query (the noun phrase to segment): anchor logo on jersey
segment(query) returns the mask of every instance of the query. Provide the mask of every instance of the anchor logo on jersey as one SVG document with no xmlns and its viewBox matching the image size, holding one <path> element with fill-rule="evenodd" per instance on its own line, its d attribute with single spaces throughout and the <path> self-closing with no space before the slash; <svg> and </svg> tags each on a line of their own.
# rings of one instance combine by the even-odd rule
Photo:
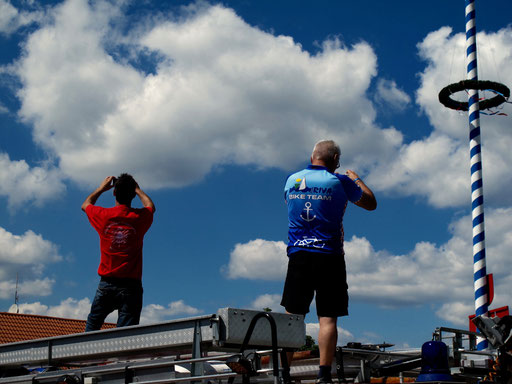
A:
<svg viewBox="0 0 512 384">
<path fill-rule="evenodd" d="M 306 211 L 306 217 L 304 217 L 302 213 L 300 216 L 304 221 L 309 222 L 313 221 L 316 217 L 316 215 L 313 215 L 313 217 L 310 216 L 310 211 L 314 211 L 313 210 L 311 207 L 312 204 L 310 202 L 306 202 L 305 205 L 305 209 L 304 207 L 303 211 Z"/>
</svg>

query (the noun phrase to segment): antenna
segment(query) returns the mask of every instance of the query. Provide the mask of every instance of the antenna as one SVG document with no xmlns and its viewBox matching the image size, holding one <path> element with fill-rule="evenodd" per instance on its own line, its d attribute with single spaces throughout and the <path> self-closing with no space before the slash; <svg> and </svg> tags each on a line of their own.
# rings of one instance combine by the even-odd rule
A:
<svg viewBox="0 0 512 384">
<path fill-rule="evenodd" d="M 15 299 L 16 313 L 19 314 L 19 307 L 18 303 L 19 299 L 18 292 L 18 288 L 19 276 L 17 272 L 16 274 L 16 283 L 15 296 L 14 300 Z"/>
</svg>

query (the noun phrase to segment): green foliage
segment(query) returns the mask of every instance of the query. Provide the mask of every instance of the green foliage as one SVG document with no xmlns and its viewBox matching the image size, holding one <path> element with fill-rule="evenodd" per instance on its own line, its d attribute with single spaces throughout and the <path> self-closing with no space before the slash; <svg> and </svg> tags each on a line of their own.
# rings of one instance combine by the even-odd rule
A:
<svg viewBox="0 0 512 384">
<path fill-rule="evenodd" d="M 299 347 L 299 351 L 318 351 L 318 346 L 319 345 L 315 344 L 315 340 L 309 335 L 306 335 L 306 338 L 305 343 L 300 349 Z"/>
</svg>

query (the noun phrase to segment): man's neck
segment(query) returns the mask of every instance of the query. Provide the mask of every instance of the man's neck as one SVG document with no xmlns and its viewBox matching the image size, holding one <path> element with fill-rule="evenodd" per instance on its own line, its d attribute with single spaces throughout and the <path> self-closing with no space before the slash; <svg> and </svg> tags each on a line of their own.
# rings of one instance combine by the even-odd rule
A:
<svg viewBox="0 0 512 384">
<path fill-rule="evenodd" d="M 324 161 L 320 160 L 312 159 L 311 162 L 312 165 L 319 166 L 327 167 L 326 163 Z"/>
<path fill-rule="evenodd" d="M 311 164 L 315 166 L 321 166 L 327 168 L 330 172 L 334 172 L 334 170 L 329 167 L 327 163 L 322 160 L 316 159 L 311 159 Z"/>
</svg>

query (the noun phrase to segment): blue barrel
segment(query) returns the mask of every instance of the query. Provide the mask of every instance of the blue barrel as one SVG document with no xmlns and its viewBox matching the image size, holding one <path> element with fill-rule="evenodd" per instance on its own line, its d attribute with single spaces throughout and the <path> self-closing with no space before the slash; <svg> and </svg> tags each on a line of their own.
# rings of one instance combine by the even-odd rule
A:
<svg viewBox="0 0 512 384">
<path fill-rule="evenodd" d="M 421 371 L 416 381 L 419 382 L 442 381 L 453 381 L 450 372 L 448 357 L 448 349 L 445 343 L 438 341 L 430 341 L 423 344 L 422 348 L 421 367 Z"/>
</svg>

